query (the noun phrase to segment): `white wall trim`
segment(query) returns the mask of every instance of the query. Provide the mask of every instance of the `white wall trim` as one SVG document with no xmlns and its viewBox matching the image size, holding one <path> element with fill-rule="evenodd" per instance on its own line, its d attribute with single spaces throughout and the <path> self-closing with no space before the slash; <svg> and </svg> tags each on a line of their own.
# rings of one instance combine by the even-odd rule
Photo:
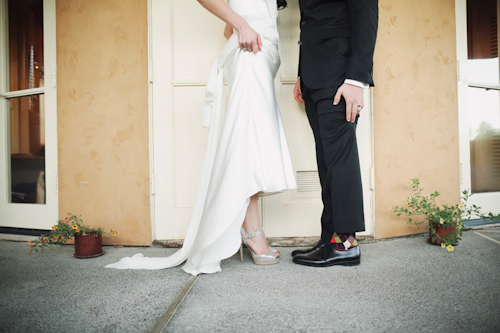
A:
<svg viewBox="0 0 500 333">
<path fill-rule="evenodd" d="M 153 240 L 159 239 L 158 235 L 167 234 L 169 220 L 158 221 L 158 217 L 170 218 L 172 210 L 173 194 L 173 183 L 169 173 L 172 169 L 172 140 L 173 125 L 169 110 L 172 108 L 172 88 L 170 83 L 172 78 L 171 67 L 172 51 L 170 47 L 172 25 L 171 21 L 172 1 L 156 0 L 150 0 L 150 6 L 150 63 L 153 82 L 150 86 L 151 92 L 151 142 L 152 166 L 154 174 L 154 189 L 155 195 L 151 196 L 153 215 L 152 226 Z M 156 146 L 160 143 L 164 143 L 162 149 Z M 162 197 L 164 202 L 155 202 Z M 165 31 L 171 32 L 165 35 Z M 162 172 L 154 172 L 159 169 Z M 159 91 L 163 86 L 164 90 Z"/>
<path fill-rule="evenodd" d="M 58 175 L 58 147 L 57 124 L 57 45 L 56 40 L 57 36 L 56 25 L 56 0 L 44 0 L 44 40 L 50 43 L 44 42 L 44 57 L 45 79 L 45 124 L 46 142 L 45 146 L 46 170 L 46 186 L 47 198 L 46 203 L 48 211 L 47 214 L 47 219 L 53 223 L 57 221 L 59 216 Z M 54 191 L 50 191 L 51 187 Z"/>
<path fill-rule="evenodd" d="M 375 153 L 374 155 L 375 149 L 374 122 L 374 101 L 373 86 L 370 90 L 370 99 L 371 121 L 370 129 L 371 131 L 370 135 L 371 151 L 371 157 L 370 155 L 371 162 L 370 175 L 369 180 L 370 178 L 370 184 L 364 184 L 364 186 L 370 186 L 371 195 L 369 204 L 371 205 L 370 209 L 371 215 L 371 233 L 370 231 L 371 236 L 376 237 L 376 231 L 375 224 L 376 224 L 375 217 L 376 209 L 375 192 L 376 194 L 375 185 Z"/>
<path fill-rule="evenodd" d="M 462 191 L 471 187 L 470 151 L 468 113 L 468 83 L 467 62 L 468 58 L 467 33 L 467 0 L 456 0 L 455 4 L 456 18 L 456 32 L 457 54 L 457 71 L 458 75 L 457 94 L 458 110 L 459 132 L 459 148 L 460 174 L 460 187 Z"/>
<path fill-rule="evenodd" d="M 150 211 L 152 240 L 155 240 L 156 231 L 155 214 L 155 184 L 154 143 L 154 125 L 153 102 L 153 58 L 152 13 L 152 0 L 148 0 L 147 6 L 148 26 L 148 113 L 149 135 L 149 165 L 150 187 Z"/>
</svg>

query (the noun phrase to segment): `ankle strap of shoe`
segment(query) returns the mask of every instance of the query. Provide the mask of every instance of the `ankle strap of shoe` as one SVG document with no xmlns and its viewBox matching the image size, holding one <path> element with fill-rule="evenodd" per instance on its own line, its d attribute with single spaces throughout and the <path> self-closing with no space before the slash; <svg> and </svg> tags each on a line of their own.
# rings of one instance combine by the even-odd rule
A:
<svg viewBox="0 0 500 333">
<path fill-rule="evenodd" d="M 261 227 L 258 231 L 254 232 L 247 232 L 242 228 L 243 232 L 244 230 L 247 235 L 247 238 L 254 238 L 261 235 L 263 231 L 263 227 Z"/>
</svg>

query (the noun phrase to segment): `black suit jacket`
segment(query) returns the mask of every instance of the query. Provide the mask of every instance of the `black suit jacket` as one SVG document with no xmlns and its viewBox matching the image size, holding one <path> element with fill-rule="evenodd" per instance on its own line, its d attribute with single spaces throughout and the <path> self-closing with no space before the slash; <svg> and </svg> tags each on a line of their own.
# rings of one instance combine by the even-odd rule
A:
<svg viewBox="0 0 500 333">
<path fill-rule="evenodd" d="M 301 15 L 301 22 L 299 74 L 303 83 L 308 87 L 314 89 L 320 89 L 330 87 L 337 87 L 343 84 L 345 79 L 352 79 L 368 83 L 373 86 L 373 57 L 378 25 L 378 0 L 299 0 Z"/>
</svg>

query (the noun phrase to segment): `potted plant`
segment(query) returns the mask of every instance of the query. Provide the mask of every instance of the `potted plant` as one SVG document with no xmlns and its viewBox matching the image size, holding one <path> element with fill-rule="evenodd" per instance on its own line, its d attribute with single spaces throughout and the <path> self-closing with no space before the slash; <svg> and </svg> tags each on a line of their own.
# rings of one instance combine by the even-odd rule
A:
<svg viewBox="0 0 500 333">
<path fill-rule="evenodd" d="M 473 214 L 482 218 L 493 219 L 498 219 L 500 215 L 495 215 L 491 213 L 485 214 L 481 213 L 481 208 L 475 205 L 467 206 L 467 201 L 472 194 L 467 190 L 463 190 L 460 203 L 453 205 L 449 205 L 445 204 L 441 205 L 436 204 L 436 199 L 440 194 L 437 190 L 427 195 L 422 194 L 424 189 L 420 187 L 420 180 L 416 178 L 410 180 L 407 184 L 412 187 L 413 195 L 408 197 L 404 202 L 407 207 L 402 207 L 396 206 L 393 211 L 399 216 L 403 215 L 408 216 L 420 216 L 423 218 L 417 219 L 409 217 L 407 222 L 410 226 L 415 225 L 419 227 L 426 221 L 427 230 L 429 234 L 428 242 L 432 244 L 439 245 L 449 251 L 453 251 L 458 242 L 461 238 L 464 227 L 464 221 L 470 219 Z"/>
<path fill-rule="evenodd" d="M 103 254 L 102 247 L 102 235 L 107 234 L 111 237 L 117 234 L 115 231 L 107 232 L 101 228 L 90 227 L 84 224 L 81 218 L 69 212 L 66 217 L 58 221 L 58 223 L 52 227 L 51 233 L 46 235 L 42 235 L 37 240 L 29 242 L 30 250 L 29 252 L 41 250 L 42 252 L 48 245 L 63 245 L 74 237 L 75 241 L 75 249 L 74 258 L 90 258 L 99 256 Z"/>
</svg>

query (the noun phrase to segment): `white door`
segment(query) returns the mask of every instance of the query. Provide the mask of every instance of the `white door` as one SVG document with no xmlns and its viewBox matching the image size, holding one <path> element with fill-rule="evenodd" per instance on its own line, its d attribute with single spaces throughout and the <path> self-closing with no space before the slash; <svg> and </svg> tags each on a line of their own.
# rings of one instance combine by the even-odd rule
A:
<svg viewBox="0 0 500 333">
<path fill-rule="evenodd" d="M 190 219 L 201 175 L 208 133 L 207 129 L 202 128 L 202 110 L 205 88 L 212 64 L 226 41 L 223 35 L 224 23 L 209 13 L 195 1 L 175 0 L 150 0 L 152 91 L 152 116 L 154 215 L 155 239 L 183 239 Z M 297 237 L 320 236 L 320 219 L 322 208 L 315 156 L 314 142 L 304 109 L 293 100 L 292 91 L 297 75 L 299 23 L 298 1 L 288 1 L 289 7 L 280 13 L 279 24 L 282 65 L 275 82 L 278 101 L 280 106 L 294 166 L 299 183 L 299 189 L 281 194 L 262 198 L 260 207 L 266 234 L 270 237 Z M 362 167 L 365 197 L 366 234 L 373 234 L 372 206 L 372 194 L 370 180 L 372 165 L 371 102 L 370 91 L 366 91 L 367 103 L 358 127 L 358 136 Z"/>
<path fill-rule="evenodd" d="M 278 101 L 285 127 L 298 186 L 297 190 L 289 191 L 276 195 L 262 198 L 262 207 L 263 219 L 267 235 L 271 237 L 298 237 L 319 236 L 321 231 L 320 224 L 320 219 L 322 211 L 321 189 L 317 169 L 313 134 L 308 122 L 304 106 L 296 102 L 293 97 L 293 89 L 297 79 L 297 75 L 299 48 L 298 42 L 300 33 L 299 27 L 300 15 L 298 1 L 288 1 L 288 7 L 279 13 L 278 26 L 280 37 L 280 52 L 282 63 L 275 82 Z M 365 91 L 365 107 L 358 122 L 357 135 L 359 150 L 363 185 L 366 231 L 358 235 L 372 235 L 373 231 L 371 174 L 372 170 L 372 116 L 371 89 Z"/>
<path fill-rule="evenodd" d="M 485 212 L 500 213 L 500 76 L 497 38 L 499 26 L 498 21 L 500 6 L 500 0 L 458 0 L 456 4 L 457 30 L 457 51 L 459 68 L 458 98 L 459 104 L 461 183 L 462 190 L 471 189 L 474 194 L 470 200 L 470 204 L 481 206 Z"/>
<path fill-rule="evenodd" d="M 58 214 L 57 179 L 56 77 L 55 10 L 55 0 L 0 0 L 0 69 L 1 73 L 0 92 L 0 227 L 7 227 L 37 229 L 49 229 L 56 222 Z"/>
</svg>

